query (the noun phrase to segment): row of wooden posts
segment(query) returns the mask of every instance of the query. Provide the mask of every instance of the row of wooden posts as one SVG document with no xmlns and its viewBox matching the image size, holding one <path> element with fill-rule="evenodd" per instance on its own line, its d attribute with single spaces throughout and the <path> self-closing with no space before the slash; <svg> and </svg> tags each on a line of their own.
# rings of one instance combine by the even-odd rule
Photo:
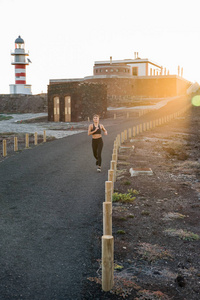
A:
<svg viewBox="0 0 200 300">
<path fill-rule="evenodd" d="M 6 139 L 3 139 L 3 157 L 7 156 L 7 143 Z M 29 147 L 29 135 L 27 132 L 25 135 L 25 148 L 28 149 Z M 14 137 L 14 150 L 15 152 L 18 151 L 18 138 L 16 137 Z M 38 134 L 36 131 L 34 134 L 34 145 L 38 145 Z M 43 142 L 46 142 L 46 130 L 44 130 L 43 133 Z"/>
<path fill-rule="evenodd" d="M 114 239 L 112 233 L 112 195 L 114 191 L 114 184 L 116 180 L 117 164 L 118 155 L 118 151 L 122 143 L 131 138 L 145 131 L 150 130 L 156 127 L 164 124 L 174 119 L 179 116 L 187 110 L 192 105 L 190 104 L 177 112 L 155 120 L 140 124 L 131 128 L 125 130 L 119 134 L 117 136 L 114 142 L 112 157 L 110 164 L 110 168 L 108 172 L 108 181 L 105 182 L 105 202 L 103 202 L 103 225 L 102 248 L 102 289 L 105 291 L 110 291 L 114 284 Z"/>
<path fill-rule="evenodd" d="M 144 109 L 142 110 L 136 110 L 133 112 L 138 112 L 138 115 L 139 117 L 144 115 L 151 111 L 150 109 Z M 123 116 L 127 118 L 128 120 L 131 116 L 132 112 L 128 112 L 125 114 L 123 113 Z M 113 118 L 116 119 L 122 115 L 122 114 L 118 113 L 120 114 L 114 113 Z M 90 118 L 88 116 L 88 122 L 90 122 Z"/>
<path fill-rule="evenodd" d="M 136 110 L 133 112 L 138 112 L 139 117 L 140 117 L 146 114 L 152 110 L 148 109 L 144 109 L 142 110 Z M 127 119 L 130 118 L 130 114 L 132 113 L 128 112 L 127 111 L 126 116 Z M 115 112 L 114 116 L 114 119 L 117 119 L 117 114 Z"/>
</svg>

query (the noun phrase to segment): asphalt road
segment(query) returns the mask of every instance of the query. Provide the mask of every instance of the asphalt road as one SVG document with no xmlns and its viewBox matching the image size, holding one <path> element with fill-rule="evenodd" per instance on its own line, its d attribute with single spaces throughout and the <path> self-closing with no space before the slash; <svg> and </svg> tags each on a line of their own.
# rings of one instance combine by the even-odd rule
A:
<svg viewBox="0 0 200 300">
<path fill-rule="evenodd" d="M 64 138 L 40 145 L 30 150 L 25 150 L 6 159 L 0 163 L 0 288 L 0 300 L 7 300 L 63 300 L 81 300 L 82 283 L 85 278 L 96 275 L 90 273 L 93 267 L 92 257 L 97 254 L 100 259 L 101 249 L 97 249 L 97 241 L 95 235 L 96 228 L 102 227 L 102 204 L 104 200 L 105 186 L 112 153 L 114 139 L 121 131 L 141 122 L 141 119 L 112 122 L 108 128 L 108 136 L 104 136 L 104 140 L 102 173 L 96 173 L 95 160 L 92 155 L 91 142 L 91 137 L 88 137 L 86 132 Z M 146 117 L 152 119 L 153 113 Z"/>
<path fill-rule="evenodd" d="M 103 137 L 104 141 L 102 173 L 96 172 L 95 160 L 92 155 L 91 139 L 86 132 L 71 136 L 35 147 L 29 150 L 25 150 L 6 159 L 0 163 L 0 232 L 1 236 L 0 243 L 0 299 L 11 299 L 42 300 L 61 299 L 70 300 L 81 299 L 82 279 L 95 275 L 91 273 L 93 251 L 99 252 L 99 259 L 101 254 L 101 249 L 95 249 L 96 243 L 94 236 L 96 226 L 102 226 L 102 204 L 104 200 L 104 189 L 111 158 L 114 138 L 122 127 L 127 128 L 126 124 L 133 121 L 129 121 L 118 126 L 114 125 L 107 128 L 110 135 Z"/>
</svg>

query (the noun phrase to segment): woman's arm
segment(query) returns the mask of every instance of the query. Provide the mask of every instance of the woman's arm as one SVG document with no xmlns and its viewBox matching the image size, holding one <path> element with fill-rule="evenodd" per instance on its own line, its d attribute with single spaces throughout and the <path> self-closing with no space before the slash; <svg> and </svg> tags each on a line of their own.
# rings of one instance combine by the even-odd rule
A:
<svg viewBox="0 0 200 300">
<path fill-rule="evenodd" d="M 93 134 L 94 133 L 99 129 L 97 127 L 93 132 L 92 129 L 93 125 L 91 123 L 88 128 L 88 136 Z"/>
<path fill-rule="evenodd" d="M 100 125 L 102 130 L 104 131 L 104 135 L 107 135 L 107 131 L 103 125 L 102 124 Z"/>
</svg>

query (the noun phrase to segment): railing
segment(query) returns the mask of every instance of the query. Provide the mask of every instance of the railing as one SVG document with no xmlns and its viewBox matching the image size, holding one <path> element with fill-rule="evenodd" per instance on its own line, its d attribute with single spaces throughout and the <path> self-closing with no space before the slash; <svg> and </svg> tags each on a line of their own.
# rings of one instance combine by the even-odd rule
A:
<svg viewBox="0 0 200 300">
<path fill-rule="evenodd" d="M 6 157 L 7 155 L 7 140 L 5 139 L 3 139 L 3 157 Z M 14 137 L 14 144 L 13 142 L 14 148 L 14 152 L 15 152 L 19 151 L 18 146 L 18 138 L 16 137 Z M 25 135 L 25 149 L 28 149 L 29 147 L 29 135 L 27 132 Z M 34 137 L 34 145 L 38 145 L 38 136 L 37 132 L 35 132 Z M 47 142 L 46 141 L 46 132 L 44 129 L 43 134 L 43 143 Z"/>
</svg>

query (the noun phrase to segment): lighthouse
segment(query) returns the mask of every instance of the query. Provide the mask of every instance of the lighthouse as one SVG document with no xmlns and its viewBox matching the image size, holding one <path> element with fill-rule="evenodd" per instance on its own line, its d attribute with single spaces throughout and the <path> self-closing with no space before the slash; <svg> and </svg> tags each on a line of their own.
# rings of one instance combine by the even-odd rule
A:
<svg viewBox="0 0 200 300">
<path fill-rule="evenodd" d="M 24 45 L 24 40 L 20 37 L 22 36 L 18 36 L 18 37 L 15 41 L 15 50 L 11 54 L 14 58 L 11 64 L 15 66 L 15 84 L 11 84 L 10 87 L 10 94 L 32 94 L 31 89 L 31 85 L 26 84 L 26 66 L 29 65 L 30 60 L 27 58 L 29 54 L 25 52 Z"/>
</svg>

